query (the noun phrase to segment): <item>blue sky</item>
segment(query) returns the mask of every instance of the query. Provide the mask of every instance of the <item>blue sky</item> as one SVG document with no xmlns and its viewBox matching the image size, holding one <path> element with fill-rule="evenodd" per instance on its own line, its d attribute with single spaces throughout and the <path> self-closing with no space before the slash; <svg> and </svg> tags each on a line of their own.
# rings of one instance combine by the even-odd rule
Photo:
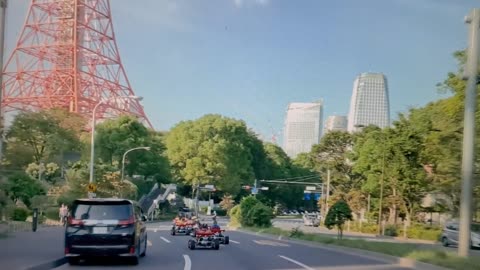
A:
<svg viewBox="0 0 480 270">
<path fill-rule="evenodd" d="M 143 106 L 156 129 L 165 130 L 182 120 L 195 119 L 207 113 L 217 113 L 245 120 L 249 126 L 269 139 L 272 134 L 281 131 L 286 107 L 289 102 L 305 102 L 323 99 L 325 103 L 324 115 L 347 114 L 354 79 L 360 72 L 384 72 L 389 82 L 392 117 L 412 106 L 419 106 L 441 97 L 434 84 L 443 80 L 448 72 L 457 69 L 451 53 L 466 46 L 467 28 L 462 20 L 471 8 L 480 6 L 476 0 L 341 0 L 333 1 L 299 0 L 115 0 L 111 4 L 117 41 L 127 74 L 135 92 L 144 97 Z M 29 0 L 9 0 L 7 40 L 7 53 L 12 50 L 22 26 Z"/>
</svg>

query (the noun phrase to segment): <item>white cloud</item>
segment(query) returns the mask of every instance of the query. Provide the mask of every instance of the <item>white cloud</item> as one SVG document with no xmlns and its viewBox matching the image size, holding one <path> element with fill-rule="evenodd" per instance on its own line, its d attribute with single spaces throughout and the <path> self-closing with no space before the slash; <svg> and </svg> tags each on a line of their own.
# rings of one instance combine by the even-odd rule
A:
<svg viewBox="0 0 480 270">
<path fill-rule="evenodd" d="M 192 11 L 187 2 L 174 0 L 142 0 L 142 3 L 137 5 L 132 5 L 130 0 L 116 0 L 112 5 L 112 9 L 119 12 L 119 14 L 113 17 L 128 18 L 136 22 L 157 27 L 159 26 L 177 30 L 178 31 L 190 31 L 193 26 L 192 24 L 188 19 Z"/>
<path fill-rule="evenodd" d="M 263 6 L 267 6 L 270 2 L 270 0 L 233 0 L 234 5 L 238 8 L 249 5 L 249 6 L 256 5 Z"/>
</svg>

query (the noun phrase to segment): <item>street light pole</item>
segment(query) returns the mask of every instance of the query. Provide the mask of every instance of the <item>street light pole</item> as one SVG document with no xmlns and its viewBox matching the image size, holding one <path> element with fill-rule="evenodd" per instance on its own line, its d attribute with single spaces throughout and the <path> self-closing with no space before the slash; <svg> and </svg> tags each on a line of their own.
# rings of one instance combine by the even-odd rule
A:
<svg viewBox="0 0 480 270">
<path fill-rule="evenodd" d="M 94 171 L 94 165 L 95 137 L 96 116 L 96 112 L 98 107 L 105 102 L 102 100 L 97 103 L 92 112 L 92 118 L 91 137 L 91 151 L 90 155 L 89 174 L 89 184 L 93 183 Z"/>
<path fill-rule="evenodd" d="M 470 229 L 472 217 L 472 188 L 475 153 L 475 120 L 477 96 L 478 70 L 478 62 L 480 59 L 480 46 L 479 42 L 480 34 L 480 7 L 472 10 L 470 14 L 466 17 L 465 21 L 469 26 L 469 46 L 467 56 L 467 62 L 465 72 L 465 76 L 468 81 L 465 91 L 464 133 L 463 140 L 462 173 L 462 185 L 461 196 L 460 215 L 459 232 L 458 255 L 465 258 L 469 255 L 471 234 Z"/>
<path fill-rule="evenodd" d="M 126 156 L 129 152 L 137 150 L 144 150 L 148 151 L 152 148 L 148 147 L 138 147 L 127 150 L 123 155 L 122 160 L 121 180 L 123 183 L 124 177 L 125 161 Z"/>
<path fill-rule="evenodd" d="M 90 173 L 89 178 L 89 184 L 93 183 L 94 174 L 94 170 L 95 142 L 95 135 L 96 117 L 96 113 L 97 109 L 100 105 L 105 103 L 105 99 L 101 99 L 95 106 L 92 112 L 92 117 L 91 138 L 91 148 L 89 169 Z M 136 96 L 127 96 L 123 97 L 117 97 L 120 99 L 136 100 L 139 101 L 143 99 L 142 97 Z"/>
</svg>

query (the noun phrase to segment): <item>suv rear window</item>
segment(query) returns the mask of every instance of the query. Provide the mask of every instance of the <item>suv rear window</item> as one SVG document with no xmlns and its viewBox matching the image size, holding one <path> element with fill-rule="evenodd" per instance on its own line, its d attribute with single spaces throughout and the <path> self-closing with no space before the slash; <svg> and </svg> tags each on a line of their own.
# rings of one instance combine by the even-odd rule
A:
<svg viewBox="0 0 480 270">
<path fill-rule="evenodd" d="M 132 210 L 132 204 L 125 202 L 109 202 L 105 203 L 91 202 L 82 202 L 74 206 L 73 215 L 74 219 L 89 220 L 127 220 L 133 215 Z"/>
</svg>

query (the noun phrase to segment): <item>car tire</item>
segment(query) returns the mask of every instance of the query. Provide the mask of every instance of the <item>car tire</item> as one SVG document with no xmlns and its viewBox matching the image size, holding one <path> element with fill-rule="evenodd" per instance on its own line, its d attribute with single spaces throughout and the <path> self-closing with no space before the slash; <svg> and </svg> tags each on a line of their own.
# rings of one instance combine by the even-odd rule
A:
<svg viewBox="0 0 480 270">
<path fill-rule="evenodd" d="M 449 245 L 448 238 L 446 237 L 442 237 L 442 244 L 444 247 L 448 247 Z"/>
<path fill-rule="evenodd" d="M 147 246 L 147 237 L 145 237 L 145 241 L 144 248 L 143 252 L 140 254 L 140 257 L 145 257 L 146 256 Z"/>
<path fill-rule="evenodd" d="M 71 265 L 78 265 L 79 263 L 79 259 L 77 258 L 68 258 L 67 260 L 70 266 Z"/>
<path fill-rule="evenodd" d="M 175 234 L 175 230 L 173 228 L 171 231 L 171 235 L 174 236 Z"/>
<path fill-rule="evenodd" d="M 188 243 L 188 247 L 190 250 L 194 250 L 195 248 L 195 241 L 193 240 L 189 240 Z"/>
<path fill-rule="evenodd" d="M 131 258 L 131 265 L 138 265 L 139 263 L 139 259 L 136 255 L 135 257 Z"/>
<path fill-rule="evenodd" d="M 215 239 L 213 243 L 212 248 L 215 250 L 219 250 L 220 246 L 220 243 L 218 239 Z"/>
<path fill-rule="evenodd" d="M 224 239 L 224 244 L 227 245 L 229 244 L 229 236 L 225 236 Z"/>
</svg>

